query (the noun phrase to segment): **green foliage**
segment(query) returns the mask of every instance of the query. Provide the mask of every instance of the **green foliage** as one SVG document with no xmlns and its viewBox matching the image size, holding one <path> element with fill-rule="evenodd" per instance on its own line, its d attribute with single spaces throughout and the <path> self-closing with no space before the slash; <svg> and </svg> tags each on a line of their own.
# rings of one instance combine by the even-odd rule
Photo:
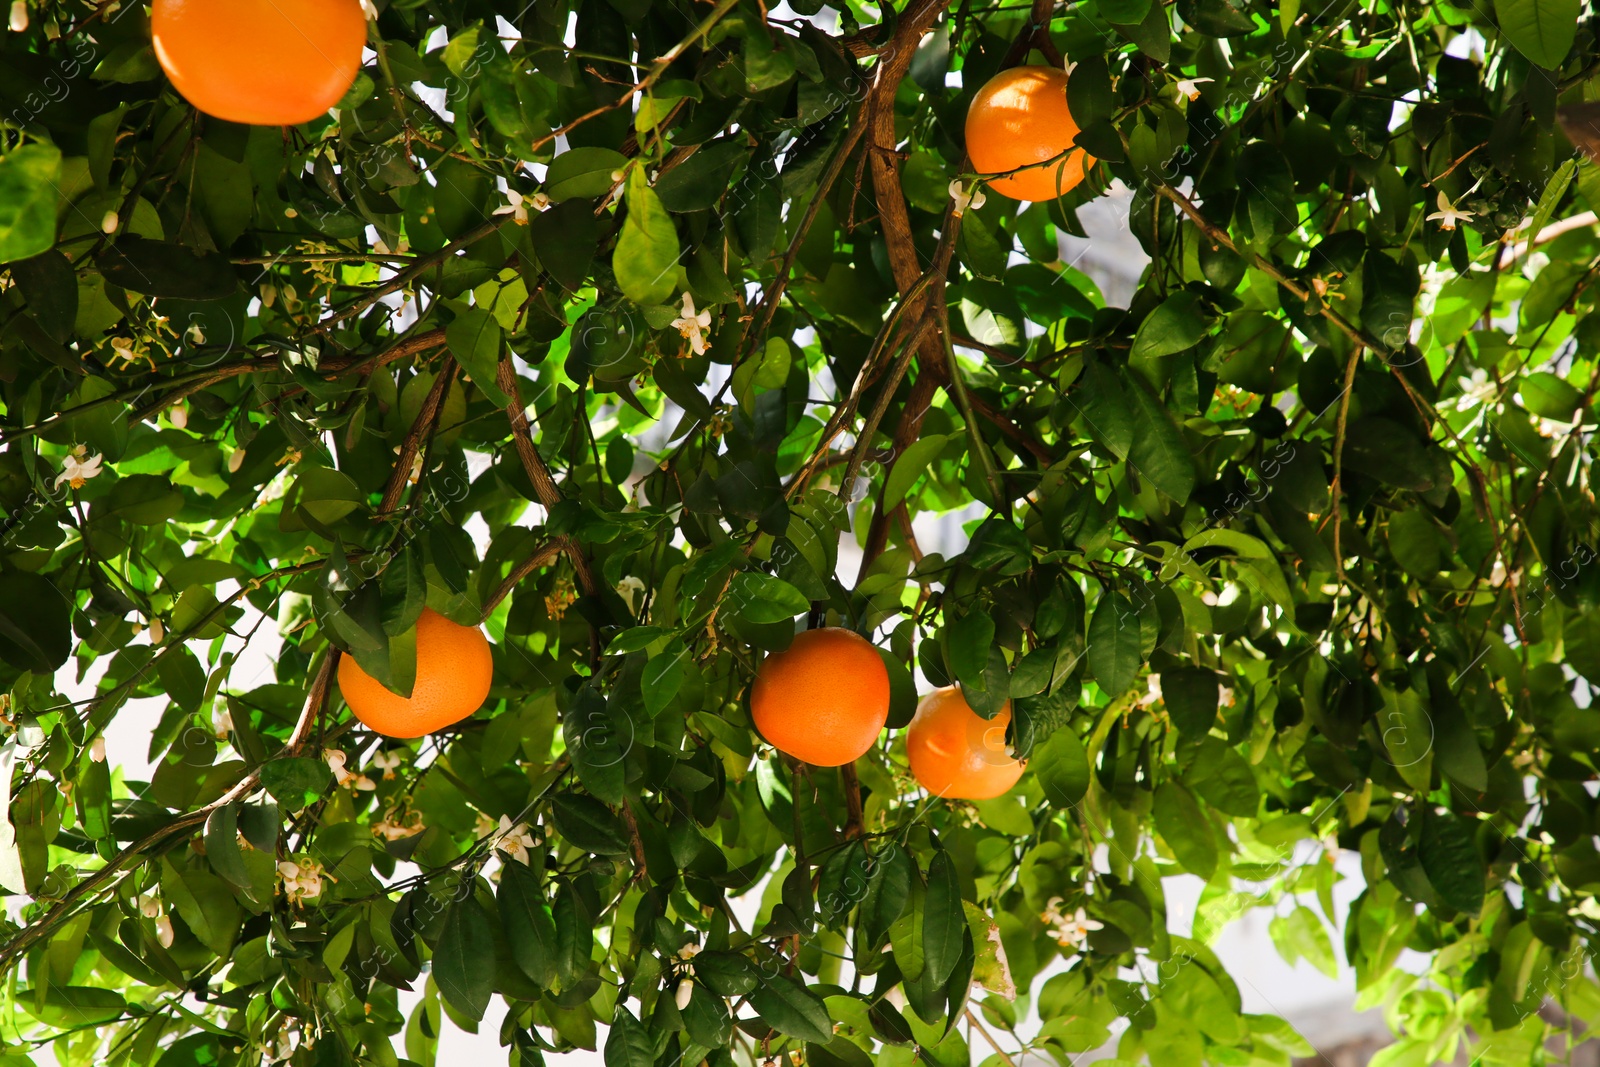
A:
<svg viewBox="0 0 1600 1067">
<path fill-rule="evenodd" d="M 1548 1053 L 1547 999 L 1590 1027 L 1600 1022 L 1600 989 L 1584 969 L 1599 933 L 1594 687 L 1600 683 L 1600 575 L 1592 468 L 1597 390 L 1600 172 L 1558 130 L 1600 97 L 1594 30 L 1577 2 L 1088 0 L 1068 6 L 790 1 L 797 19 L 750 0 L 379 1 L 370 63 L 334 114 L 294 130 L 246 128 L 197 115 L 160 76 L 142 7 L 32 1 L 0 48 L 0 881 L 16 899 L 0 934 L 6 1021 L 0 1063 L 148 1065 L 433 1065 L 443 1025 L 492 1026 L 516 1065 L 587 1047 L 615 1066 L 766 1062 L 965 1066 L 974 1050 L 1070 1058 L 1113 1041 L 1118 1063 L 1283 1065 L 1312 1051 L 1282 1020 L 1251 1014 L 1210 944 L 1231 919 L 1260 906 L 1282 955 L 1350 981 L 1398 1030 L 1390 1062 L 1529 1063 Z M 796 767 L 752 730 L 746 693 L 755 668 L 808 623 L 871 634 L 891 672 L 891 732 L 849 769 Z M 1075 62 L 1068 96 L 1097 167 L 1060 202 L 1022 205 L 982 189 L 961 144 L 970 96 L 1001 67 Z M 403 694 L 419 679 L 416 621 L 424 605 L 491 635 L 495 681 L 477 714 L 428 740 L 382 740 L 354 721 L 332 682 L 341 655 Z M 973 805 L 927 797 L 910 776 L 902 740 L 918 674 L 999 716 L 1029 768 L 1012 794 Z M 1062 241 L 1117 180 L 1147 264 L 1123 307 L 1069 263 Z M 104 751 L 105 729 L 154 697 L 147 752 Z M 924 552 L 912 520 L 963 511 L 966 546 Z M 1336 908 L 1334 851 L 1358 857 L 1365 888 Z M 1194 915 L 1169 915 L 1165 878 L 1205 881 Z"/>
</svg>

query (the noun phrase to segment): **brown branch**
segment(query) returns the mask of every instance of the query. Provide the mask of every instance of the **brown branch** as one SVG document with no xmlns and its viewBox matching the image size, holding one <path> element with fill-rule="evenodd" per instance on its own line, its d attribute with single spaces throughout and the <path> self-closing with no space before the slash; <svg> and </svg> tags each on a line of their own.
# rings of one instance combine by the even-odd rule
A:
<svg viewBox="0 0 1600 1067">
<path fill-rule="evenodd" d="M 1330 497 L 1333 549 L 1336 578 L 1342 583 L 1344 574 L 1340 542 L 1341 537 L 1343 452 L 1346 436 L 1348 415 L 1353 388 L 1353 381 L 1364 349 L 1358 345 L 1352 351 L 1345 371 L 1339 409 L 1336 419 L 1333 460 L 1333 474 L 1330 487 Z"/>
<path fill-rule="evenodd" d="M 994 425 L 1011 440 L 1026 450 L 1042 463 L 1048 465 L 1055 462 L 1055 458 L 1044 445 L 1021 429 L 1015 422 L 991 405 L 979 395 L 969 391 L 968 402 L 976 413 Z"/>
<path fill-rule="evenodd" d="M 535 571 L 549 566 L 566 549 L 559 539 L 553 539 L 544 543 L 529 557 L 514 567 L 486 601 L 483 610 L 482 616 L 485 620 L 519 583 Z"/>
<path fill-rule="evenodd" d="M 854 761 L 839 766 L 847 813 L 843 834 L 846 839 L 854 839 L 860 836 L 863 828 L 863 805 L 859 779 Z"/>
<path fill-rule="evenodd" d="M 549 512 L 562 500 L 561 492 L 535 444 L 511 359 L 507 356 L 502 358 L 497 371 L 497 386 L 508 398 L 507 413 L 512 429 L 513 443 L 538 500 Z M 585 595 L 594 595 L 597 587 L 591 564 L 580 545 L 568 533 L 556 536 L 556 541 L 572 562 L 580 587 Z M 598 637 L 591 626 L 591 641 L 598 653 Z"/>
<path fill-rule="evenodd" d="M 648 888 L 649 882 L 649 871 L 643 843 L 635 816 L 628 800 L 624 798 L 621 808 L 624 823 L 629 835 L 631 855 L 635 869 L 634 879 L 641 882 Z"/>
<path fill-rule="evenodd" d="M 443 410 L 445 397 L 457 371 L 457 365 L 452 357 L 447 356 L 402 444 L 396 463 L 383 493 L 377 513 L 380 517 L 388 514 L 396 509 L 410 479 L 410 472 L 418 453 L 423 436 L 435 434 Z"/>
</svg>

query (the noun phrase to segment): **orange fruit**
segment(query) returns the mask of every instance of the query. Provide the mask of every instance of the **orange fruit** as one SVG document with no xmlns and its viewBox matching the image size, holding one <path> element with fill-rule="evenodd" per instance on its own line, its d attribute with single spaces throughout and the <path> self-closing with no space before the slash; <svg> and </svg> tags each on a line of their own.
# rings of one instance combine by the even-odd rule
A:
<svg viewBox="0 0 1600 1067">
<path fill-rule="evenodd" d="M 966 148 L 974 169 L 981 174 L 997 174 L 1054 159 L 1053 163 L 989 182 L 987 187 L 1010 198 L 1026 201 L 1052 200 L 1077 186 L 1096 160 L 1072 143 L 1080 129 L 1069 111 L 1066 95 L 1068 76 L 1058 68 L 1027 65 L 1002 71 L 980 88 L 971 103 L 965 123 Z"/>
<path fill-rule="evenodd" d="M 907 731 L 907 751 L 913 776 L 931 793 L 940 797 L 977 800 L 998 797 L 1013 787 L 1022 775 L 1025 764 L 1009 756 L 1004 738 L 1012 715 L 1009 701 L 993 719 L 985 720 L 972 710 L 956 685 L 932 691 L 921 700 Z"/>
<path fill-rule="evenodd" d="M 820 767 L 843 766 L 870 750 L 887 722 L 890 698 L 889 674 L 876 648 L 863 637 L 847 629 L 832 627 L 799 632 L 787 650 L 768 656 L 759 668 L 751 690 L 751 714 L 761 735 L 777 749 L 804 762 Z"/>
<path fill-rule="evenodd" d="M 367 34 L 365 17 L 359 0 L 153 0 L 151 15 L 152 40 L 157 59 L 178 92 L 202 112 L 232 122 L 260 125 L 293 125 L 317 118 L 341 99 L 358 75 Z"/>
<path fill-rule="evenodd" d="M 421 737 L 470 716 L 481 706 L 488 695 L 493 669 L 489 642 L 478 628 L 458 624 L 425 607 L 417 621 L 415 683 L 410 697 L 403 697 L 388 689 L 362 669 L 352 655 L 341 656 L 338 669 L 339 690 L 356 718 L 377 733 L 396 738 Z"/>
</svg>

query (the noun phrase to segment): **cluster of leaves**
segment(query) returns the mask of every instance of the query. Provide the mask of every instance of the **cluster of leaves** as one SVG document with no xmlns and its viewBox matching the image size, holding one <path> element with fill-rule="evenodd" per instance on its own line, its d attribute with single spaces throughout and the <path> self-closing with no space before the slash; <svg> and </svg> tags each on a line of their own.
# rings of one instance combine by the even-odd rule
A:
<svg viewBox="0 0 1600 1067">
<path fill-rule="evenodd" d="M 1585 971 L 1600 921 L 1592 683 L 1600 683 L 1600 588 L 1590 446 L 1597 410 L 1598 172 L 1557 132 L 1557 108 L 1599 98 L 1593 30 L 1572 0 L 1414 4 L 1248 0 L 833 3 L 643 0 L 379 1 L 370 63 L 331 117 L 293 130 L 238 127 L 194 113 L 159 76 L 141 6 L 45 1 L 0 42 L 0 664 L 9 726 L 0 765 L 0 883 L 23 900 L 0 936 L 7 1064 L 49 1044 L 62 1064 L 378 1064 L 433 1064 L 443 1015 L 473 1029 L 498 994 L 515 1063 L 601 1042 L 608 1063 L 968 1064 L 970 1045 L 1063 1059 L 1116 1038 L 1122 1061 L 1280 1065 L 1309 1049 L 1280 1019 L 1251 1014 L 1208 942 L 1236 915 L 1265 906 L 1281 951 L 1332 973 L 1346 960 L 1365 1003 L 1389 1006 L 1396 1062 L 1532 1063 L 1555 1032 L 1541 1005 L 1600 1023 L 1600 990 Z M 784 648 L 805 616 L 875 636 L 896 694 L 884 744 L 839 773 L 793 765 L 760 745 L 743 696 L 760 655 Z M 998 69 L 1021 62 L 1074 62 L 1069 100 L 1099 168 L 1058 203 L 969 202 L 961 129 L 970 94 Z M 339 654 L 408 692 L 424 604 L 493 636 L 495 685 L 478 715 L 423 742 L 386 742 L 355 725 L 329 681 Z M 1012 702 L 1011 741 L 1031 766 L 1011 796 L 963 805 L 919 793 L 899 742 L 919 674 L 991 717 Z M 1080 207 L 1118 178 L 1132 190 L 1129 224 L 1151 261 L 1126 309 L 1061 259 Z M 103 730 L 134 698 L 162 698 L 146 782 L 105 759 Z M 961 552 L 922 552 L 915 518 L 983 503 Z M 271 621 L 283 641 L 268 685 L 235 669 Z M 1162 880 L 1188 873 L 1207 883 L 1194 917 L 1169 916 Z M 1336 913 L 1334 850 L 1359 853 L 1366 889 Z M 68 664 L 94 696 L 75 704 L 56 690 Z M 840 575 L 840 540 L 860 547 L 860 573 Z M 1420 975 L 1395 966 L 1407 947 L 1430 961 Z"/>
</svg>

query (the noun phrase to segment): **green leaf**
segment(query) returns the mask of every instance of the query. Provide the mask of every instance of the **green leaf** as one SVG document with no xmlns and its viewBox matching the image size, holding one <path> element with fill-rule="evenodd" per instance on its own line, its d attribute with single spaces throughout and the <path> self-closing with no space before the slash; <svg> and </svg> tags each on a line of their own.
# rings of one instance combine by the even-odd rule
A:
<svg viewBox="0 0 1600 1067">
<path fill-rule="evenodd" d="M 1181 505 L 1187 503 L 1198 479 L 1198 472 L 1193 453 L 1169 410 L 1150 391 L 1138 376 L 1134 375 L 1128 391 L 1133 413 L 1135 436 L 1129 450 L 1128 461 L 1159 490 Z"/>
<path fill-rule="evenodd" d="M 475 385 L 498 406 L 504 406 L 509 398 L 499 390 L 497 383 L 498 366 L 501 356 L 503 337 L 500 325 L 492 314 L 478 307 L 462 307 L 446 328 L 446 342 L 451 352 L 466 371 Z"/>
<path fill-rule="evenodd" d="M 933 460 L 945 447 L 949 437 L 939 434 L 930 434 L 913 442 L 898 456 L 884 481 L 883 506 L 887 511 L 904 499 L 911 486 Z"/>
<path fill-rule="evenodd" d="M 1291 966 L 1299 959 L 1305 959 L 1330 978 L 1338 978 L 1338 964 L 1328 932 L 1322 922 L 1311 909 L 1303 906 L 1296 908 L 1286 916 L 1275 917 L 1269 924 L 1269 932 L 1280 954 Z"/>
<path fill-rule="evenodd" d="M 51 984 L 45 987 L 41 995 L 37 995 L 31 990 L 18 990 L 15 1003 L 47 1025 L 62 1029 L 86 1027 L 109 1022 L 122 1016 L 126 1008 L 126 1001 L 116 990 L 98 987 Z"/>
<path fill-rule="evenodd" d="M 1550 372 L 1538 371 L 1527 375 L 1520 379 L 1517 386 L 1522 405 L 1533 414 L 1568 424 L 1583 402 L 1583 394 L 1564 379 Z"/>
<path fill-rule="evenodd" d="M 526 864 L 511 861 L 503 864 L 497 895 L 497 902 L 503 931 L 512 958 L 523 973 L 541 987 L 549 987 L 556 977 L 556 934 L 553 916 L 538 877 Z"/>
<path fill-rule="evenodd" d="M 495 956 L 494 936 L 488 915 L 472 894 L 456 899 L 446 911 L 438 943 L 433 954 L 433 976 L 443 998 L 454 1009 L 469 1020 L 478 1021 L 483 1018 L 494 988 L 494 968 L 484 965 Z"/>
<path fill-rule="evenodd" d="M 626 198 L 627 213 L 615 250 L 613 270 L 620 288 L 629 299 L 640 305 L 654 305 L 666 303 L 677 287 L 680 246 L 676 227 L 657 194 L 647 183 L 643 168 L 634 168 L 628 179 Z"/>
<path fill-rule="evenodd" d="M 1442 560 L 1440 538 L 1434 523 L 1423 511 L 1414 508 L 1397 514 L 1388 523 L 1387 538 L 1391 553 L 1404 571 L 1420 582 L 1431 583 L 1438 579 Z"/>
<path fill-rule="evenodd" d="M 1167 780 L 1155 792 L 1153 810 L 1156 827 L 1180 864 L 1188 871 L 1208 881 L 1215 871 L 1218 861 L 1218 850 L 1211 826 L 1199 805 L 1189 790 L 1176 781 Z"/>
<path fill-rule="evenodd" d="M 578 794 L 559 794 L 552 802 L 551 809 L 555 827 L 562 836 L 582 850 L 600 855 L 621 855 L 630 851 L 628 839 L 619 819 L 604 805 L 593 798 Z"/>
<path fill-rule="evenodd" d="M 802 1041 L 825 1043 L 832 1039 L 832 1021 L 823 1001 L 795 980 L 783 975 L 775 975 L 766 980 L 750 994 L 749 1003 L 763 1021 L 779 1032 Z"/>
<path fill-rule="evenodd" d="M 604 1067 L 654 1067 L 655 1049 L 649 1033 L 641 1022 L 626 1008 L 619 1006 L 612 1020 L 604 1049 Z"/>
<path fill-rule="evenodd" d="M 633 738 L 631 725 L 626 718 L 615 716 L 609 703 L 593 689 L 586 686 L 575 696 L 562 719 L 563 740 L 583 785 L 595 796 L 610 804 L 621 804 L 624 792 L 624 759 Z"/>
<path fill-rule="evenodd" d="M 1084 363 L 1081 386 L 1069 393 L 1069 400 L 1076 405 L 1088 432 L 1120 459 L 1126 459 L 1133 446 L 1136 434 L 1135 416 L 1117 375 L 1097 360 L 1091 360 Z"/>
<path fill-rule="evenodd" d="M 956 871 L 947 853 L 942 850 L 936 853 L 928 868 L 926 897 L 923 909 L 922 939 L 924 963 L 928 973 L 928 980 L 935 984 L 942 984 L 948 980 L 960 957 L 965 943 L 966 923 Z"/>
<path fill-rule="evenodd" d="M 332 776 L 326 764 L 319 760 L 303 757 L 282 757 L 263 764 L 259 773 L 262 786 L 288 811 L 297 811 L 321 797 L 332 784 Z"/>
<path fill-rule="evenodd" d="M 1210 328 L 1199 297 L 1185 290 L 1181 290 L 1171 295 L 1144 319 L 1135 336 L 1130 354 L 1131 359 L 1151 359 L 1174 354 L 1192 347 L 1201 341 Z"/>
<path fill-rule="evenodd" d="M 1451 813 L 1439 814 L 1428 811 L 1424 813 L 1419 851 L 1422 867 L 1441 902 L 1460 912 L 1475 916 L 1483 906 L 1486 889 L 1486 869 L 1474 840 L 1474 822 Z"/>
<path fill-rule="evenodd" d="M 1030 765 L 1038 779 L 1046 797 L 1052 806 L 1059 808 L 1075 807 L 1087 792 L 1091 773 L 1087 753 L 1082 742 L 1071 729 L 1058 729 L 1037 751 Z"/>
<path fill-rule="evenodd" d="M 206 820 L 204 832 L 207 859 L 214 871 L 227 881 L 242 888 L 248 888 L 251 884 L 251 877 L 245 866 L 238 841 L 237 808 L 230 803 L 214 810 Z"/>
<path fill-rule="evenodd" d="M 986 671 L 994 645 L 995 623 L 990 615 L 981 611 L 974 611 L 949 623 L 947 641 L 947 656 L 951 670 L 964 687 L 984 689 Z"/>
<path fill-rule="evenodd" d="M 151 296 L 201 301 L 223 299 L 236 293 L 240 287 L 231 263 L 226 257 L 216 253 L 200 253 L 178 244 L 152 240 L 129 234 L 121 237 L 99 254 L 96 261 L 106 280 L 131 291 Z"/>
<path fill-rule="evenodd" d="M 1089 625 L 1087 653 L 1088 670 L 1100 687 L 1111 698 L 1119 697 L 1134 685 L 1142 660 L 1139 613 L 1126 595 L 1108 589 L 1102 596 Z"/>
<path fill-rule="evenodd" d="M 734 576 L 729 588 L 727 603 L 743 618 L 752 623 L 767 624 L 786 622 L 810 609 L 810 601 L 791 584 L 773 576 L 756 571 L 745 571 Z"/>
<path fill-rule="evenodd" d="M 8 263 L 38 255 L 53 247 L 56 234 L 56 209 L 62 159 L 61 151 L 52 144 L 26 144 L 14 148 L 0 158 L 0 263 Z"/>
<path fill-rule="evenodd" d="M 1408 690 L 1399 693 L 1385 692 L 1385 706 L 1379 712 L 1378 721 L 1382 740 L 1389 759 L 1404 781 L 1419 792 L 1427 792 L 1431 787 L 1434 732 L 1432 720 L 1417 691 Z"/>
<path fill-rule="evenodd" d="M 545 181 L 545 190 L 552 200 L 559 202 L 575 197 L 598 197 L 609 191 L 619 180 L 612 175 L 628 166 L 628 158 L 613 149 L 596 147 L 576 147 L 556 156 L 549 165 Z"/>
<path fill-rule="evenodd" d="M 0 657 L 15 668 L 42 674 L 52 673 L 67 661 L 73 646 L 70 616 L 72 604 L 50 580 L 39 575 L 16 571 L 0 573 Z"/>
<path fill-rule="evenodd" d="M 1494 11 L 1500 30 L 1516 49 L 1532 63 L 1551 70 L 1560 69 L 1573 44 L 1582 7 L 1577 0 L 1495 0 Z"/>
<path fill-rule="evenodd" d="M 1181 668 L 1162 672 L 1161 683 L 1162 697 L 1174 726 L 1181 732 L 1195 739 L 1203 738 L 1216 723 L 1220 694 L 1220 680 L 1214 671 L 1196 668 Z"/>
</svg>

